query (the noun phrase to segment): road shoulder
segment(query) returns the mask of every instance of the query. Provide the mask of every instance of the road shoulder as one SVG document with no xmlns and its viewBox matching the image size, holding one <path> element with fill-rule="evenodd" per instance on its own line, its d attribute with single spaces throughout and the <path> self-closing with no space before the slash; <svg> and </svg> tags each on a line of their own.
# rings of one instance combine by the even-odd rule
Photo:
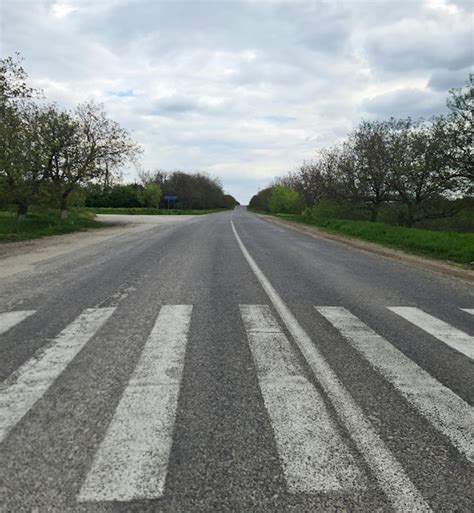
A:
<svg viewBox="0 0 474 513">
<path fill-rule="evenodd" d="M 325 231 L 315 227 L 273 217 L 273 216 L 262 214 L 255 214 L 259 217 L 270 222 L 311 236 L 315 238 L 330 240 L 349 246 L 355 249 L 377 255 L 422 269 L 443 274 L 443 275 L 460 279 L 470 283 L 474 283 L 474 271 L 471 270 L 459 264 L 451 263 L 440 261 L 426 257 L 410 254 L 401 250 L 390 248 L 366 241 L 345 236 Z"/>
</svg>

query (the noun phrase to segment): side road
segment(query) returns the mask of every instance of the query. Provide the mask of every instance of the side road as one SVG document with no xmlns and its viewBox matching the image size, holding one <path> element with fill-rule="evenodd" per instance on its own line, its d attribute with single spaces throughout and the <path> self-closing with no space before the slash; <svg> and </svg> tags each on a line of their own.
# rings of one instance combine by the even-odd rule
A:
<svg viewBox="0 0 474 513">
<path fill-rule="evenodd" d="M 423 269 L 440 273 L 472 283 L 474 283 L 474 271 L 468 269 L 459 264 L 443 262 L 437 260 L 410 254 L 403 251 L 383 246 L 373 243 L 329 232 L 315 227 L 277 218 L 273 216 L 262 214 L 256 214 L 261 218 L 278 225 L 286 227 L 309 235 L 316 238 L 321 238 L 338 242 L 359 250 L 375 254 L 417 267 Z"/>
<path fill-rule="evenodd" d="M 96 228 L 91 230 L 61 235 L 56 235 L 43 238 L 16 242 L 8 242 L 0 244 L 0 278 L 31 270 L 38 264 L 49 259 L 77 251 L 84 248 L 89 247 L 113 238 L 172 225 L 186 221 L 195 217 L 191 215 L 150 216 L 142 215 L 96 215 L 97 220 L 110 225 L 105 228 Z"/>
</svg>

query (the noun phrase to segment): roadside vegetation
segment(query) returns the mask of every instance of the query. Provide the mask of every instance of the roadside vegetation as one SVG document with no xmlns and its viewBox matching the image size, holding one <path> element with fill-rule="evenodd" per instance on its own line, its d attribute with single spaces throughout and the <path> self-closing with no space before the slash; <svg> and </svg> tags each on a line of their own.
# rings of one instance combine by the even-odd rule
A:
<svg viewBox="0 0 474 513">
<path fill-rule="evenodd" d="M 219 180 L 204 173 L 194 173 L 154 171 L 140 173 L 140 183 L 121 184 L 121 170 L 125 165 L 137 166 L 142 149 L 133 139 L 130 133 L 107 115 L 103 105 L 90 101 L 79 105 L 70 112 L 44 99 L 42 92 L 29 86 L 21 57 L 17 56 L 0 59 L 0 222 L 0 240 L 15 240 L 78 230 L 100 225 L 93 221 L 94 210 L 73 210 L 82 207 L 107 208 L 109 213 L 124 213 L 124 209 L 133 209 L 132 213 L 164 214 L 167 207 L 174 207 L 173 213 L 202 213 L 233 208 L 238 203 L 232 196 L 225 194 Z M 176 196 L 176 200 L 168 201 L 166 196 Z M 139 212 L 134 209 L 147 209 Z"/>
<path fill-rule="evenodd" d="M 459 263 L 470 264 L 474 267 L 474 233 L 460 233 L 428 230 L 419 228 L 409 228 L 401 226 L 396 226 L 377 222 L 324 218 L 290 214 L 277 214 L 277 217 L 292 221 L 314 226 L 330 232 L 356 238 L 394 248 L 408 251 L 419 255 L 448 260 Z"/>
<path fill-rule="evenodd" d="M 150 208 L 119 208 L 121 207 L 113 208 L 90 208 L 84 207 L 80 211 L 96 214 L 111 214 L 134 215 L 200 215 L 221 212 L 228 209 L 172 209 Z"/>
<path fill-rule="evenodd" d="M 16 213 L 12 211 L 0 211 L 0 241 L 5 242 L 10 242 L 27 240 L 46 236 L 64 234 L 94 228 L 98 228 L 107 226 L 94 219 L 94 214 L 83 212 L 79 212 L 73 209 L 69 213 L 68 217 L 62 217 L 59 212 L 49 211 L 37 211 L 33 210 L 26 214 L 20 223 L 17 222 Z"/>
<path fill-rule="evenodd" d="M 465 263 L 474 263 L 474 160 L 472 112 L 473 76 L 471 74 L 465 88 L 450 90 L 447 102 L 448 114 L 434 117 L 428 120 L 396 119 L 392 118 L 386 121 L 363 121 L 341 144 L 319 151 L 313 161 L 303 163 L 299 169 L 275 180 L 271 185 L 252 197 L 249 207 L 254 210 L 270 213 L 339 233 L 418 253 Z"/>
</svg>

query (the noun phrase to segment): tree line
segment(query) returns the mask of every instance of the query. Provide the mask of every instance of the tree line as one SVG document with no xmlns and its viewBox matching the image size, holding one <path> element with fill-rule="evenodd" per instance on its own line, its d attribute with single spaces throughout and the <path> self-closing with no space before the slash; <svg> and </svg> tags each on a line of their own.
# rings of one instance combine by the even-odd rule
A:
<svg viewBox="0 0 474 513">
<path fill-rule="evenodd" d="M 0 59 L 0 208 L 13 208 L 20 219 L 31 206 L 43 206 L 60 209 L 65 216 L 68 208 L 73 205 L 133 207 L 163 207 L 163 197 L 168 194 L 178 196 L 179 208 L 230 208 L 237 204 L 235 199 L 225 194 L 219 181 L 202 173 L 166 172 L 141 173 L 142 184 L 120 184 L 120 170 L 126 163 L 137 165 L 142 149 L 133 139 L 128 131 L 108 117 L 103 105 L 90 101 L 81 104 L 71 111 L 61 109 L 57 104 L 45 102 L 41 91 L 29 86 L 21 57 L 17 55 Z"/>
<path fill-rule="evenodd" d="M 390 208 L 397 212 L 396 223 L 411 226 L 428 219 L 437 219 L 454 215 L 462 209 L 471 207 L 474 190 L 474 160 L 472 114 L 473 110 L 473 75 L 470 76 L 465 88 L 451 89 L 447 101 L 448 113 L 427 120 L 399 119 L 392 118 L 382 121 L 362 121 L 342 143 L 319 151 L 315 159 L 302 164 L 299 169 L 275 180 L 273 184 L 252 197 L 249 205 L 255 209 L 293 213 L 299 213 L 304 209 L 315 209 L 321 204 L 329 202 L 345 205 L 350 214 L 376 222 L 382 208 Z"/>
<path fill-rule="evenodd" d="M 168 208 L 167 196 L 176 196 L 177 200 L 172 202 L 170 206 L 182 209 L 214 209 L 225 208 L 230 209 L 239 204 L 233 196 L 225 194 L 219 179 L 211 177 L 203 173 L 187 173 L 180 171 L 169 172 L 159 170 L 151 172 L 140 172 L 141 183 L 125 184 L 117 184 L 105 187 L 101 184 L 93 183 L 83 188 L 85 196 L 85 205 L 89 207 L 127 207 L 132 208 L 141 207 Z"/>
</svg>

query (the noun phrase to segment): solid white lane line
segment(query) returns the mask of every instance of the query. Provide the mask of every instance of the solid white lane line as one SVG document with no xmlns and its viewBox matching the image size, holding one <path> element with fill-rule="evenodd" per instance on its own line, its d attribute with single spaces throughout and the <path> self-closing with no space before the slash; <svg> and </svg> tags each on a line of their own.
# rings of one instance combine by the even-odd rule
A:
<svg viewBox="0 0 474 513">
<path fill-rule="evenodd" d="M 305 331 L 301 326 L 248 252 L 241 240 L 231 220 L 233 231 L 239 246 L 248 263 L 282 319 L 288 330 L 297 344 L 316 378 L 328 396 L 341 420 L 345 425 L 351 437 L 372 471 L 373 475 L 396 511 L 431 511 L 429 506 L 406 474 L 402 466 L 385 445 L 372 425 L 365 417 L 362 411 L 345 388 Z"/>
<path fill-rule="evenodd" d="M 472 315 L 474 315 L 474 309 L 464 309 L 466 308 L 462 309 L 464 311 Z"/>
<path fill-rule="evenodd" d="M 28 310 L 26 311 L 15 311 L 0 313 L 0 335 L 4 333 L 10 329 L 14 326 L 22 321 L 29 316 L 36 312 L 33 310 Z"/>
<path fill-rule="evenodd" d="M 4 440 L 9 432 L 24 416 L 43 395 L 65 369 L 67 366 L 116 309 L 112 308 L 100 308 L 86 310 L 57 336 L 53 341 L 44 348 L 40 349 L 33 357 L 21 366 L 0 385 L 0 442 Z"/>
<path fill-rule="evenodd" d="M 92 466 L 78 495 L 78 501 L 125 501 L 158 498 L 163 494 L 167 472 L 169 455 L 171 450 L 177 405 L 192 309 L 190 305 L 168 305 L 162 307 L 135 369 L 125 390 L 104 438 L 95 456 Z"/>
<path fill-rule="evenodd" d="M 364 479 L 329 413 L 321 396 L 312 383 L 305 378 L 290 343 L 274 318 L 268 305 L 240 305 L 241 314 L 257 370 L 257 375 L 264 402 L 272 424 L 279 455 L 281 459 L 289 493 L 309 493 L 339 491 L 348 491 L 355 488 L 360 488 Z"/>
<path fill-rule="evenodd" d="M 474 337 L 462 331 L 455 328 L 449 324 L 436 318 L 417 308 L 413 307 L 388 307 L 388 309 L 399 315 L 441 341 L 472 359 L 474 359 Z"/>
<path fill-rule="evenodd" d="M 392 345 L 343 307 L 315 307 L 344 337 L 359 352 L 412 404 L 428 419 L 435 428 L 448 437 L 452 444 L 470 460 L 474 462 L 474 409 L 447 387 L 443 385 Z"/>
</svg>

